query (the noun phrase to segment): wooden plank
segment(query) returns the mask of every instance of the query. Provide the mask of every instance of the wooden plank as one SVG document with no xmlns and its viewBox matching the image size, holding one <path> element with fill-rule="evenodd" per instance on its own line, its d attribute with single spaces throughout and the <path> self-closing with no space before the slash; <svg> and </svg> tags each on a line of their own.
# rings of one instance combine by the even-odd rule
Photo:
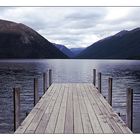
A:
<svg viewBox="0 0 140 140">
<path fill-rule="evenodd" d="M 64 87 L 62 83 L 62 88 L 60 89 L 60 93 L 55 104 L 53 111 L 51 114 L 48 124 L 45 130 L 45 133 L 54 133 L 55 129 L 58 116 L 60 108 L 64 93 Z"/>
<path fill-rule="evenodd" d="M 69 90 L 67 94 L 68 94 L 67 106 L 66 111 L 65 127 L 64 133 L 69 134 L 75 133 L 74 132 L 74 128 L 73 130 L 74 126 L 74 122 L 73 117 L 74 119 L 73 112 L 73 97 L 72 84 L 69 84 Z"/>
<path fill-rule="evenodd" d="M 92 124 L 92 128 L 94 133 L 96 134 L 103 133 L 103 131 L 101 127 L 98 119 L 96 115 L 96 113 L 93 109 L 88 97 L 87 94 L 90 94 L 86 92 L 88 91 L 85 90 L 85 94 L 86 93 L 84 97 L 84 99 L 88 112 L 91 124 Z"/>
<path fill-rule="evenodd" d="M 57 123 L 56 124 L 55 133 L 64 133 L 65 119 L 67 101 L 69 86 L 70 85 L 64 84 L 64 94 L 63 99 L 61 104 L 59 113 Z"/>
<path fill-rule="evenodd" d="M 95 96 L 96 99 L 98 104 L 99 104 L 100 109 L 101 109 L 104 116 L 106 117 L 107 121 L 107 122 L 109 125 L 114 131 L 114 133 L 122 133 L 122 130 L 118 127 L 120 126 L 116 125 L 116 121 L 115 123 L 111 114 L 113 113 L 108 112 L 107 107 L 106 109 L 106 105 L 105 107 L 103 103 L 106 102 L 107 102 L 104 98 L 102 99 L 104 100 L 101 100 L 99 99 L 103 97 L 102 95 L 99 95 L 99 93 L 96 89 L 92 88 L 94 89 L 90 88 L 88 89 L 92 90 L 90 89 L 94 90 L 90 92 L 94 93 L 92 92 L 94 91 L 95 94 L 92 96 Z M 110 105 L 108 103 L 106 104 Z M 98 94 L 98 98 L 97 96 Z"/>
<path fill-rule="evenodd" d="M 95 93 L 94 92 L 93 90 L 92 95 L 89 89 L 89 84 L 84 84 L 86 85 L 82 85 L 84 86 L 86 91 L 87 91 L 87 95 L 92 105 L 93 110 L 94 110 L 97 117 L 98 117 L 99 123 L 103 131 L 103 133 L 107 133 L 105 134 L 109 133 L 113 133 L 114 132 L 107 122 L 106 115 L 102 113 L 104 112 L 101 112 L 99 105 L 100 106 L 99 104 L 98 106 L 98 101 L 97 103 L 95 96 L 91 96 Z"/>
<path fill-rule="evenodd" d="M 74 133 L 78 134 L 79 133 L 83 133 L 82 118 L 81 119 L 80 109 L 78 101 L 78 97 L 76 89 L 76 83 L 74 84 L 72 84 L 73 92 L 73 97 L 74 111 Z"/>
<path fill-rule="evenodd" d="M 61 89 L 61 85 L 60 84 L 56 86 L 55 85 L 55 89 L 54 93 L 55 91 L 54 95 L 51 100 L 50 103 L 47 108 L 40 121 L 38 125 L 36 131 L 35 129 L 35 133 L 40 134 L 46 133 L 45 132 L 45 130 L 47 126 L 49 120 L 52 112 L 57 99 L 60 93 L 59 90 Z"/>
<path fill-rule="evenodd" d="M 52 96 L 50 98 L 48 97 L 49 98 L 45 97 L 49 100 L 45 100 L 47 101 L 43 103 L 43 104 L 35 116 L 31 122 L 31 123 L 26 130 L 25 133 L 35 133 L 35 131 L 44 113 L 50 102 L 52 97 L 53 97 L 54 93 L 55 93 L 53 89 Z"/>
<path fill-rule="evenodd" d="M 99 127 L 101 127 L 102 132 L 104 133 L 105 130 L 107 132 L 105 133 L 112 132 L 108 127 L 108 125 L 107 127 L 105 123 L 104 125 L 104 122 L 101 117 L 103 117 L 100 115 L 103 115 L 99 112 L 101 111 L 97 108 L 97 105 L 94 100 L 90 95 L 90 92 L 87 87 L 88 85 L 89 84 L 84 84 L 82 87 L 85 91 L 87 95 L 87 97 L 90 103 L 95 114 L 95 116 L 97 119 Z"/>
<path fill-rule="evenodd" d="M 36 105 L 31 111 L 24 121 L 22 123 L 15 133 L 25 133 L 25 131 L 28 127 L 35 116 L 38 112 L 40 108 L 44 103 L 45 102 L 48 100 L 49 100 L 49 99 L 52 95 L 53 87 L 54 89 L 55 85 L 54 83 L 49 89 L 42 97 Z"/>
<path fill-rule="evenodd" d="M 111 123 L 111 118 L 108 117 L 108 113 L 106 109 L 104 107 L 102 103 L 98 98 L 99 97 L 95 97 L 97 96 L 95 95 L 97 91 L 99 95 L 99 93 L 97 90 L 93 90 L 93 92 L 91 89 L 90 93 L 93 97 L 95 99 L 96 103 L 99 108 L 101 112 L 101 114 L 105 122 L 107 122 L 111 129 L 112 129 L 113 133 L 115 133 L 114 126 L 115 125 Z M 120 132 L 120 130 L 116 130 L 116 132 Z M 93 94 L 94 92 L 95 94 Z M 90 89 L 90 88 L 89 87 L 89 89 Z M 102 96 L 102 95 L 101 94 L 101 96 Z"/>
<path fill-rule="evenodd" d="M 79 101 L 80 110 L 82 118 L 83 128 L 85 134 L 88 134 L 93 133 L 93 132 L 90 120 L 86 106 L 83 97 L 84 99 L 83 93 L 84 95 L 84 91 L 81 86 L 83 86 L 81 84 L 77 84 L 77 89 Z"/>
<path fill-rule="evenodd" d="M 27 117 L 20 126 L 15 133 L 71 133 L 97 133 L 95 134 L 102 133 L 131 133 L 131 132 L 128 128 L 116 113 L 115 114 L 112 108 L 98 91 L 93 85 L 94 84 L 82 84 L 84 83 L 79 84 L 75 83 L 71 84 L 64 84 L 60 83 L 62 84 L 52 84 L 50 88 L 48 90 L 42 97 Z"/>
<path fill-rule="evenodd" d="M 127 133 L 125 134 L 130 133 L 132 133 L 130 130 L 122 120 L 117 113 L 115 113 L 111 107 L 107 102 L 108 101 L 104 102 L 103 103 L 108 110 L 111 115 L 110 117 L 113 121 L 113 122 L 117 124 L 117 126 L 121 129 L 122 133 Z M 102 96 L 101 99 L 103 100 Z M 110 109 L 109 110 L 109 108 L 110 108 Z"/>
<path fill-rule="evenodd" d="M 119 133 L 117 132 L 122 133 L 132 133 L 130 130 L 118 115 L 118 114 L 114 112 L 112 108 L 107 102 L 102 95 L 100 95 L 98 91 L 91 85 L 93 84 L 90 84 L 90 88 L 91 88 L 96 91 L 95 94 L 96 97 L 99 102 L 100 100 L 103 106 L 101 107 L 105 109 L 103 110 L 105 110 L 107 115 L 109 115 L 108 118 L 109 116 L 110 120 L 114 125 L 111 125 L 114 126 L 116 129 L 115 133 Z"/>
</svg>

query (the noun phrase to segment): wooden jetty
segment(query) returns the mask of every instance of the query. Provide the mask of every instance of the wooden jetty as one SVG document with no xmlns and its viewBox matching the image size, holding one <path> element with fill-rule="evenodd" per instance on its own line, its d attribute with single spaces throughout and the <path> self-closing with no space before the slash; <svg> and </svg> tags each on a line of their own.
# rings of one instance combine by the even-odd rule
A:
<svg viewBox="0 0 140 140">
<path fill-rule="evenodd" d="M 97 134 L 101 134 L 103 133 L 108 134 L 106 133 L 113 134 L 111 133 L 118 134 L 124 133 L 128 134 L 133 132 L 126 126 L 126 125 L 118 115 L 118 114 L 114 112 L 111 106 L 112 102 L 108 103 L 101 93 L 99 91 L 92 83 L 52 83 L 51 85 L 29 114 L 17 129 L 15 132 L 16 134 L 31 133 L 44 134 L 57 133 L 55 134 L 61 133 L 72 134 L 77 133 L 75 134 L 83 133 L 90 134 L 88 133 Z"/>
</svg>

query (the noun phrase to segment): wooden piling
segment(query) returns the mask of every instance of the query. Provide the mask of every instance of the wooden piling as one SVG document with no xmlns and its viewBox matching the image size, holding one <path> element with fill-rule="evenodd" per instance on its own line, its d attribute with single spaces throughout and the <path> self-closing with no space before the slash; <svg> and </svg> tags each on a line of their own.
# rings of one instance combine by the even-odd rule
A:
<svg viewBox="0 0 140 140">
<path fill-rule="evenodd" d="M 17 131 L 15 130 L 19 127 L 20 123 L 20 88 L 13 88 L 13 98 L 14 112 L 14 131 Z"/>
<path fill-rule="evenodd" d="M 26 112 L 26 118 L 28 116 L 29 112 Z"/>
<path fill-rule="evenodd" d="M 119 117 L 120 115 L 121 117 L 121 113 L 120 112 L 117 113 Z"/>
<path fill-rule="evenodd" d="M 102 96 L 104 97 L 105 100 L 106 98 L 106 96 Z"/>
<path fill-rule="evenodd" d="M 39 99 L 38 92 L 38 79 L 36 78 L 34 78 L 34 107 L 36 105 Z"/>
<path fill-rule="evenodd" d="M 43 93 L 45 93 L 47 89 L 47 73 L 44 72 L 43 75 Z"/>
<path fill-rule="evenodd" d="M 108 78 L 108 102 L 112 107 L 112 83 L 113 79 L 112 78 Z"/>
<path fill-rule="evenodd" d="M 129 88 L 127 90 L 127 109 L 126 122 L 128 127 L 132 130 L 133 128 L 133 89 Z"/>
<path fill-rule="evenodd" d="M 101 94 L 101 73 L 99 71 L 98 76 L 98 90 Z"/>
<path fill-rule="evenodd" d="M 49 86 L 51 86 L 52 82 L 52 71 L 53 70 L 49 69 Z"/>
<path fill-rule="evenodd" d="M 96 69 L 93 69 L 93 85 L 96 86 Z"/>
</svg>

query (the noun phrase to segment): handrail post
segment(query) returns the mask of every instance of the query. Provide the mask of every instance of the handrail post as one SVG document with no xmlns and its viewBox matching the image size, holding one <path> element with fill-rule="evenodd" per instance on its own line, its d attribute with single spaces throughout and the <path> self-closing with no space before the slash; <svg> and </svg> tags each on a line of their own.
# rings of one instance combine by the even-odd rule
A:
<svg viewBox="0 0 140 140">
<path fill-rule="evenodd" d="M 98 90 L 101 94 L 101 72 L 99 72 L 98 75 Z"/>
<path fill-rule="evenodd" d="M 96 86 L 96 69 L 93 69 L 93 85 Z"/>
<path fill-rule="evenodd" d="M 45 95 L 45 93 L 47 89 L 47 75 L 44 71 L 43 76 L 43 92 Z"/>
<path fill-rule="evenodd" d="M 129 88 L 127 90 L 127 112 L 126 119 L 127 125 L 132 131 L 133 127 L 133 89 Z"/>
<path fill-rule="evenodd" d="M 34 107 L 37 103 L 39 98 L 38 95 L 38 78 L 34 78 Z"/>
<path fill-rule="evenodd" d="M 20 124 L 20 88 L 13 88 L 13 98 L 14 112 L 14 131 L 16 131 L 16 130 Z"/>
<path fill-rule="evenodd" d="M 52 82 L 52 71 L 53 70 L 49 69 L 49 86 L 51 86 Z"/>
<path fill-rule="evenodd" d="M 112 83 L 113 79 L 111 78 L 109 78 L 108 81 L 108 102 L 112 107 Z"/>
</svg>

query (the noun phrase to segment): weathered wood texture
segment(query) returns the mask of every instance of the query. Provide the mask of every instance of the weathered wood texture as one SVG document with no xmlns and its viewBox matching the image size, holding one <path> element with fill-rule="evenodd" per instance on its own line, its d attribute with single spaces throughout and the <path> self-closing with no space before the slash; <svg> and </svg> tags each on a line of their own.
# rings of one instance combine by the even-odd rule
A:
<svg viewBox="0 0 140 140">
<path fill-rule="evenodd" d="M 53 70 L 49 69 L 49 86 L 51 86 L 52 82 L 52 71 Z"/>
<path fill-rule="evenodd" d="M 96 84 L 96 69 L 93 69 L 93 83 L 95 87 Z"/>
<path fill-rule="evenodd" d="M 126 119 L 128 127 L 132 130 L 133 128 L 133 89 L 129 88 L 127 90 L 127 112 Z"/>
<path fill-rule="evenodd" d="M 43 133 L 41 134 L 48 133 L 71 133 L 69 134 L 76 133 L 87 133 L 85 134 L 92 133 L 100 134 L 103 133 L 132 133 L 130 130 L 121 119 L 118 115 L 118 114 L 113 111 L 112 108 L 104 98 L 99 92 L 93 85 L 94 84 L 84 83 L 73 83 L 64 84 L 60 83 L 60 84 L 53 83 L 39 101 L 27 117 L 22 123 L 15 133 Z"/>
<path fill-rule="evenodd" d="M 38 90 L 38 79 L 36 78 L 34 78 L 34 107 L 36 105 L 39 99 Z"/>
<path fill-rule="evenodd" d="M 20 123 L 20 88 L 13 88 L 13 98 L 14 112 L 14 131 L 19 127 Z"/>
<path fill-rule="evenodd" d="M 112 80 L 113 82 L 112 78 L 109 78 L 108 81 L 108 102 L 112 107 Z"/>
<path fill-rule="evenodd" d="M 47 80 L 47 72 L 45 73 L 44 71 L 43 76 L 43 91 L 44 95 L 46 91 L 48 87 L 47 83 L 48 85 Z"/>
<path fill-rule="evenodd" d="M 101 90 L 102 85 L 100 84 L 102 83 L 101 80 L 101 73 L 99 71 L 98 76 L 98 90 L 101 94 L 102 91 Z"/>
</svg>

